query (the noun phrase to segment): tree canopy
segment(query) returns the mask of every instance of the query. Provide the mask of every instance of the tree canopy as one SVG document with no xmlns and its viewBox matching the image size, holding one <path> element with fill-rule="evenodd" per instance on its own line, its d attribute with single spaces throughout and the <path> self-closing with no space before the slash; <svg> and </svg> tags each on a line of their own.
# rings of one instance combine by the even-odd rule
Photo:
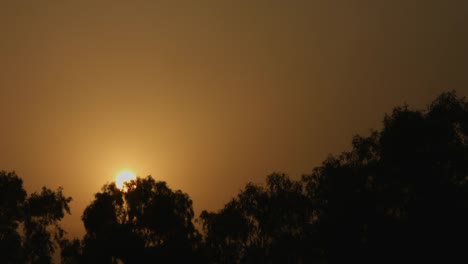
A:
<svg viewBox="0 0 468 264">
<path fill-rule="evenodd" d="M 288 263 L 308 260 L 312 258 L 309 253 L 314 250 L 314 243 L 308 238 L 312 236 L 313 212 L 313 205 L 302 190 L 301 182 L 291 180 L 287 175 L 275 173 L 266 178 L 266 187 L 250 183 L 218 213 L 203 211 L 200 217 L 206 237 L 205 241 L 211 259 L 216 263 L 236 263 L 240 262 L 259 263 L 268 263 L 275 262 Z"/>
<path fill-rule="evenodd" d="M 69 210 L 70 198 L 63 195 L 61 187 L 56 192 L 44 187 L 40 193 L 27 194 L 22 185 L 22 180 L 13 172 L 0 172 L 0 252 L 3 263 L 50 263 L 52 254 L 60 244 L 62 263 L 150 263 L 154 262 L 239 263 L 338 263 L 349 262 L 372 263 L 454 262 L 467 261 L 465 250 L 468 245 L 468 103 L 453 92 L 440 94 L 425 110 L 415 110 L 407 106 L 397 107 L 384 117 L 382 128 L 364 136 L 353 136 L 351 150 L 330 156 L 308 174 L 294 180 L 284 173 L 274 173 L 266 177 L 265 185 L 249 183 L 217 212 L 203 211 L 196 220 L 201 228 L 200 234 L 195 227 L 192 201 L 188 195 L 179 190 L 173 190 L 164 182 L 155 180 L 150 176 L 127 182 L 125 190 L 117 188 L 115 183 L 105 184 L 82 214 L 82 218 L 86 231 L 83 240 L 66 240 L 59 222 Z"/>
<path fill-rule="evenodd" d="M 328 158 L 310 174 L 296 181 L 283 174 L 274 174 L 267 177 L 265 187 L 249 183 L 237 196 L 218 212 L 202 212 L 200 217 L 206 237 L 205 242 L 215 263 L 259 262 L 266 263 L 300 263 L 316 261 L 320 263 L 340 263 L 354 261 L 371 263 L 421 261 L 434 260 L 447 261 L 467 258 L 462 254 L 467 245 L 468 221 L 468 104 L 453 91 L 442 94 L 424 110 L 414 110 L 407 106 L 397 107 L 383 119 L 383 128 L 379 131 L 372 131 L 369 136 L 355 136 L 352 141 L 352 149 Z"/>
<path fill-rule="evenodd" d="M 83 248 L 83 257 L 86 262 L 105 263 L 112 263 L 119 260 L 129 263 L 142 263 L 148 260 L 155 259 L 177 261 L 189 261 L 194 258 L 199 235 L 192 221 L 194 214 L 191 200 L 188 195 L 180 191 L 172 191 L 165 182 L 158 182 L 149 176 L 145 178 L 138 178 L 126 184 L 127 189 L 123 191 L 113 183 L 105 185 L 100 192 L 95 195 L 95 199 L 85 210 L 82 217 L 86 230 Z"/>
<path fill-rule="evenodd" d="M 69 203 L 72 199 L 63 195 L 61 187 L 56 192 L 44 187 L 40 193 L 33 193 L 28 197 L 26 192 L 23 187 L 23 181 L 13 172 L 0 171 L 0 197 L 0 256 L 3 263 L 50 263 L 52 260 L 52 256 L 63 238 L 64 232 L 59 223 L 66 213 L 70 213 Z"/>
<path fill-rule="evenodd" d="M 370 262 L 391 260 L 400 262 L 405 259 L 446 261 L 454 258 L 463 257 L 460 250 L 467 245 L 466 238 L 468 234 L 468 186 L 467 182 L 468 158 L 468 106 L 464 98 L 458 98 L 454 91 L 440 95 L 425 111 L 412 110 L 407 106 L 395 108 L 391 114 L 385 116 L 382 130 L 373 132 L 367 137 L 355 136 L 352 142 L 352 150 L 328 159 L 310 175 L 303 177 L 308 196 L 318 202 L 318 227 L 327 261 L 336 262 L 353 259 Z"/>
</svg>

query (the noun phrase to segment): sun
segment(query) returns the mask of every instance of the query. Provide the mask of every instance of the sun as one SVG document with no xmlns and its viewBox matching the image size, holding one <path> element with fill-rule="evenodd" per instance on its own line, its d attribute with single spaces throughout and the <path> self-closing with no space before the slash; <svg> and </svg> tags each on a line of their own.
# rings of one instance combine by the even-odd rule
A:
<svg viewBox="0 0 468 264">
<path fill-rule="evenodd" d="M 116 185 L 119 189 L 124 190 L 124 183 L 136 179 L 136 174 L 129 170 L 123 170 L 117 174 L 115 181 Z"/>
</svg>

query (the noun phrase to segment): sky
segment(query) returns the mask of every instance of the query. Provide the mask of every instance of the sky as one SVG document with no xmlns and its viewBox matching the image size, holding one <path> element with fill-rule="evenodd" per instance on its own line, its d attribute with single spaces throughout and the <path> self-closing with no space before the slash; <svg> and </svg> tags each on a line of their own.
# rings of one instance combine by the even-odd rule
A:
<svg viewBox="0 0 468 264">
<path fill-rule="evenodd" d="M 203 210 L 218 210 L 249 182 L 262 183 L 271 172 L 285 172 L 295 179 L 310 172 L 328 156 L 350 149 L 352 135 L 368 135 L 371 129 L 379 129 L 384 116 L 396 106 L 406 103 L 418 109 L 424 108 L 442 92 L 455 89 L 461 97 L 468 95 L 468 0 L 324 0 L 290 1 L 270 0 L 228 1 L 137 1 L 1 1 L 0 5 L 0 170 L 16 170 L 28 192 L 39 191 L 43 185 L 55 189 L 62 185 L 65 194 L 73 197 L 70 214 L 61 222 L 70 237 L 81 237 L 84 233 L 81 217 L 83 211 L 104 184 L 113 181 L 119 170 L 130 169 L 142 177 L 149 175 L 189 194 L 197 216 Z"/>
</svg>

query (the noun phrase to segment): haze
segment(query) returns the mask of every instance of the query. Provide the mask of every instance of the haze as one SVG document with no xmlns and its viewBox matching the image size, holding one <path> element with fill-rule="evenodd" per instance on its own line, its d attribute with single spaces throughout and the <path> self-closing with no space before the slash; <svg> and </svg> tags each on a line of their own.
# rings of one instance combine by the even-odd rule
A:
<svg viewBox="0 0 468 264">
<path fill-rule="evenodd" d="M 194 202 L 195 211 L 219 209 L 249 181 L 260 182 L 271 172 L 286 172 L 294 178 L 309 172 L 329 155 L 349 149 L 353 134 L 367 134 L 371 128 L 380 128 L 384 113 L 403 103 L 422 108 L 443 91 L 456 89 L 460 95 L 468 95 L 468 0 L 436 1 L 370 0 L 352 1 L 111 1 L 3 1 L 0 5 L 0 131 L 0 169 L 17 171 L 28 192 L 38 191 L 44 185 L 54 189 L 63 185 L 65 194 L 73 197 L 72 215 L 65 218 L 63 225 L 71 237 L 84 235 L 80 216 L 104 183 L 114 180 L 116 174 L 123 169 L 131 169 L 141 176 L 149 175 L 189 194 Z"/>
</svg>

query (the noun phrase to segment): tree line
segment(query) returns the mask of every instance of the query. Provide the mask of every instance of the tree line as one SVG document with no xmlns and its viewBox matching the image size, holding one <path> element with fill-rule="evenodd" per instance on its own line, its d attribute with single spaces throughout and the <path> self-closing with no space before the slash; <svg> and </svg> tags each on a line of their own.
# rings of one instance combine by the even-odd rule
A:
<svg viewBox="0 0 468 264">
<path fill-rule="evenodd" d="M 83 213 L 82 218 L 86 231 L 83 239 L 67 240 L 59 223 L 65 213 L 69 213 L 70 198 L 63 195 L 62 189 L 53 191 L 44 187 L 40 193 L 26 194 L 20 178 L 12 172 L 0 172 L 0 257 L 2 263 L 50 263 L 55 249 L 60 249 L 62 263 L 271 263 L 340 263 L 357 261 L 363 263 L 409 263 L 428 261 L 458 262 L 468 260 L 466 253 L 468 234 L 468 103 L 453 91 L 441 94 L 425 110 L 414 110 L 407 106 L 396 107 L 390 114 L 385 115 L 382 129 L 373 131 L 367 136 L 353 136 L 351 150 L 329 157 L 309 174 L 296 180 L 281 172 L 268 175 L 264 185 L 249 183 L 221 209 L 215 212 L 204 211 L 195 218 L 191 198 L 181 190 L 173 190 L 164 182 L 155 180 L 150 176 L 126 183 L 127 190 L 123 191 L 113 183 L 104 185 Z"/>
</svg>

